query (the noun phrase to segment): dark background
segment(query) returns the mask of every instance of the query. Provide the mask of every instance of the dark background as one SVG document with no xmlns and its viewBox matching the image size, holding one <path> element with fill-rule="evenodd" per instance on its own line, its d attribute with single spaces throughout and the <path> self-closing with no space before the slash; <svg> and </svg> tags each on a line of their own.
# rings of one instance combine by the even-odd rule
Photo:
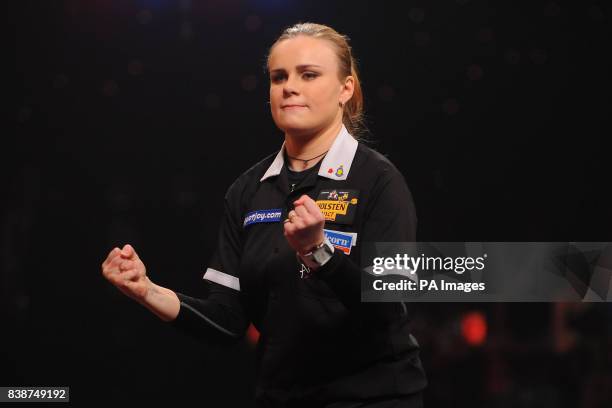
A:
<svg viewBox="0 0 612 408">
<path fill-rule="evenodd" d="M 203 406 L 251 406 L 255 356 L 249 341 L 229 349 L 208 347 L 170 328 L 103 280 L 99 266 L 113 246 L 131 243 L 144 261 L 153 282 L 195 296 L 205 294 L 201 277 L 215 244 L 224 191 L 239 174 L 282 145 L 282 133 L 274 126 L 267 103 L 268 81 L 263 68 L 267 49 L 286 26 L 305 20 L 327 24 L 350 37 L 362 75 L 371 145 L 388 156 L 403 173 L 414 196 L 419 220 L 419 241 L 612 241 L 609 151 L 603 137 L 610 134 L 610 13 L 604 1 L 560 2 L 490 2 L 474 0 L 370 2 L 252 0 L 176 1 L 21 1 L 12 15 L 17 43 L 12 135 L 2 150 L 1 277 L 2 335 L 0 385 L 70 385 L 73 404 L 187 401 Z M 413 325 L 430 383 L 426 393 L 426 407 L 599 407 L 611 403 L 612 315 L 610 304 L 443 304 L 421 304 Z M 466 341 L 466 315 L 486 324 L 486 337 L 476 345 Z"/>
</svg>

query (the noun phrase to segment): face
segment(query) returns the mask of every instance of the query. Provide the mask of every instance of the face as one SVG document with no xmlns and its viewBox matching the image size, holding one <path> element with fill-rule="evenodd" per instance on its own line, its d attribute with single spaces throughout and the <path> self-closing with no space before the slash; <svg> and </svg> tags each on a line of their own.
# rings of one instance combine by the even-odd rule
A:
<svg viewBox="0 0 612 408">
<path fill-rule="evenodd" d="M 283 131 L 298 135 L 315 132 L 342 120 L 342 109 L 339 105 L 340 102 L 346 103 L 352 95 L 353 89 L 353 77 L 350 76 L 341 81 L 338 74 L 338 61 L 332 45 L 328 41 L 305 36 L 300 36 L 284 40 L 275 45 L 271 52 L 268 63 L 270 78 L 270 103 L 272 116 L 277 126 Z"/>
</svg>

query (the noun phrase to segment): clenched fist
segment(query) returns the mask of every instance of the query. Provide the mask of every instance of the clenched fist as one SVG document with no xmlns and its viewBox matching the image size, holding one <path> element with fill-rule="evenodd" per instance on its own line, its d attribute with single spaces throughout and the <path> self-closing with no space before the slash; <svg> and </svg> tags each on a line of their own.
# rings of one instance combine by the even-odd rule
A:
<svg viewBox="0 0 612 408">
<path fill-rule="evenodd" d="M 136 253 L 132 245 L 126 244 L 123 249 L 115 248 L 109 253 L 106 259 L 102 264 L 102 273 L 104 277 L 126 295 L 135 300 L 139 301 L 143 301 L 153 286 L 152 282 L 147 278 L 145 266 Z"/>
<path fill-rule="evenodd" d="M 294 209 L 288 213 L 288 217 L 284 223 L 284 234 L 290 246 L 300 254 L 306 253 L 325 240 L 324 229 L 325 219 L 321 211 L 315 201 L 307 195 L 302 195 L 298 200 L 294 201 Z"/>
</svg>

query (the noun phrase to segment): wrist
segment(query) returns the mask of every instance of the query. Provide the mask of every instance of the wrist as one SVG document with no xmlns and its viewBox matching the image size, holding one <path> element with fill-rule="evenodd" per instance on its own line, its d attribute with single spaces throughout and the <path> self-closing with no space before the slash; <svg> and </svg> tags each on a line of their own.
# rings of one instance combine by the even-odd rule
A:
<svg viewBox="0 0 612 408">
<path fill-rule="evenodd" d="M 300 251 L 297 251 L 298 255 L 303 256 L 311 253 L 316 249 L 321 246 L 324 242 L 324 239 L 321 240 L 317 242 L 319 243 L 308 246 L 307 248 Z"/>
<path fill-rule="evenodd" d="M 157 285 L 149 280 L 147 293 L 141 303 L 145 307 L 164 321 L 170 321 L 175 319 L 179 312 L 180 308 L 180 301 L 175 292 L 170 289 Z"/>
<path fill-rule="evenodd" d="M 159 296 L 161 287 L 152 282 L 148 277 L 145 276 L 147 289 L 144 296 L 141 300 L 140 304 L 141 302 L 145 306 L 153 304 L 155 298 Z"/>
<path fill-rule="evenodd" d="M 300 261 L 310 269 L 315 270 L 321 267 L 327 263 L 331 258 L 334 252 L 334 248 L 327 238 L 326 236 L 319 245 L 312 246 L 310 250 L 303 253 L 296 253 Z"/>
</svg>

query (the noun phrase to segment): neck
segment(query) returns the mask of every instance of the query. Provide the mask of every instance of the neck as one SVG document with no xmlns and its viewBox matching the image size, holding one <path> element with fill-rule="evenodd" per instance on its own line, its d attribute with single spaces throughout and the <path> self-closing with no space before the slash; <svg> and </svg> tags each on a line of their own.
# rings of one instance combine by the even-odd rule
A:
<svg viewBox="0 0 612 408">
<path fill-rule="evenodd" d="M 292 170 L 305 170 L 314 166 L 324 157 L 323 153 L 327 152 L 331 147 L 342 126 L 342 122 L 337 122 L 328 127 L 315 132 L 309 135 L 285 132 L 285 148 L 288 156 L 292 156 L 289 158 L 289 165 Z M 307 162 L 301 161 L 313 158 L 320 155 L 321 156 Z"/>
</svg>

